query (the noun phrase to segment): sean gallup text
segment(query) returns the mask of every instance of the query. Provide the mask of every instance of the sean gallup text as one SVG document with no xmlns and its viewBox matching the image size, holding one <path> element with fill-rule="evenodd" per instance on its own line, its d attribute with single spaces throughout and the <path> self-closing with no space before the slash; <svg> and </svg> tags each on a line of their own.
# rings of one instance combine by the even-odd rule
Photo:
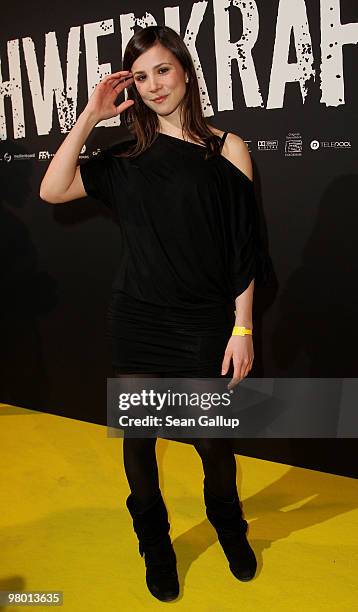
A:
<svg viewBox="0 0 358 612">
<path fill-rule="evenodd" d="M 239 427 L 240 422 L 240 418 L 233 418 L 225 417 L 222 415 L 217 415 L 214 417 L 208 417 L 208 415 L 202 415 L 197 418 L 193 417 L 185 418 L 176 418 L 170 415 L 166 415 L 165 418 L 157 416 L 147 415 L 142 418 L 134 417 L 130 417 L 127 415 L 120 415 L 118 422 L 120 427 L 193 427 L 199 426 L 202 427 L 223 427 L 233 429 Z"/>
</svg>

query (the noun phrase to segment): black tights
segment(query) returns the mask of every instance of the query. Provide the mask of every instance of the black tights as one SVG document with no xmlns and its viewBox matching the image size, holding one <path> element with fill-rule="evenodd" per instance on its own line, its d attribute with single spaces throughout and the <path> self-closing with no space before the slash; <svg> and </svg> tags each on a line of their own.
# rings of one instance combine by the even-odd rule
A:
<svg viewBox="0 0 358 612">
<path fill-rule="evenodd" d="M 155 446 L 157 438 L 136 438 L 124 437 L 123 444 L 124 468 L 131 492 L 144 507 L 158 494 L 160 488 Z M 223 500 L 232 500 L 237 493 L 236 484 L 236 462 L 230 439 L 212 438 L 194 438 L 193 444 L 202 461 L 204 474 L 208 489 Z M 162 375 L 155 373 L 123 375 L 116 372 L 114 377 L 129 376 L 154 378 Z"/>
</svg>

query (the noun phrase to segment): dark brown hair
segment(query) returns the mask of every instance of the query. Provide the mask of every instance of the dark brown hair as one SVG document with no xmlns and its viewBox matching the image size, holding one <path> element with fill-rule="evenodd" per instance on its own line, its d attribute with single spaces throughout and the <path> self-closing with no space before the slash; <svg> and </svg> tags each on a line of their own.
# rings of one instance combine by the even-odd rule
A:
<svg viewBox="0 0 358 612">
<path fill-rule="evenodd" d="M 202 110 L 198 83 L 191 55 L 185 44 L 176 31 L 167 26 L 155 25 L 138 30 L 129 41 L 126 47 L 123 59 L 123 70 L 130 70 L 136 59 L 143 53 L 159 42 L 173 53 L 182 66 L 188 77 L 187 87 L 181 103 L 182 130 L 185 135 L 199 144 L 204 144 L 207 150 L 206 157 L 220 153 L 220 137 L 215 135 L 208 126 Z M 128 157 L 135 157 L 148 149 L 156 138 L 159 127 L 159 121 L 156 113 L 145 104 L 133 83 L 128 89 L 130 98 L 136 102 L 121 113 L 121 122 L 125 125 L 136 140 L 135 144 L 119 156 Z"/>
</svg>

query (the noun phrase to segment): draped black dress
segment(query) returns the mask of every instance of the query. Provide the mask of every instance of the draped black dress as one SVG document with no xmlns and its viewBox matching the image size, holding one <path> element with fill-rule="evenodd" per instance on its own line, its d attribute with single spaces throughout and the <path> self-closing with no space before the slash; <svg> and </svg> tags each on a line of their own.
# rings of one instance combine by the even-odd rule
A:
<svg viewBox="0 0 358 612">
<path fill-rule="evenodd" d="M 219 154 L 204 160 L 206 147 L 159 132 L 152 146 L 136 158 L 122 158 L 119 154 L 134 143 L 133 139 L 117 144 L 80 165 L 81 176 L 86 193 L 102 202 L 110 208 L 119 227 L 121 243 L 121 256 L 108 310 L 107 327 L 114 371 L 122 373 L 166 373 L 171 376 L 220 376 L 222 360 L 235 320 L 235 298 L 247 288 L 253 278 L 261 284 L 265 279 L 265 257 L 259 248 L 257 207 L 252 181 L 225 157 Z"/>
</svg>

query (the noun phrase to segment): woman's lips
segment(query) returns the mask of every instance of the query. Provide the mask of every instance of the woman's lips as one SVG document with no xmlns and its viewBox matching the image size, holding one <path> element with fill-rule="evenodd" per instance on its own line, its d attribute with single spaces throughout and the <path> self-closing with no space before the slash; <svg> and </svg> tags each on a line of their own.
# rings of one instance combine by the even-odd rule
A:
<svg viewBox="0 0 358 612">
<path fill-rule="evenodd" d="M 166 100 L 167 95 L 163 96 L 162 96 L 153 100 L 156 103 L 161 103 L 165 98 Z"/>
</svg>

